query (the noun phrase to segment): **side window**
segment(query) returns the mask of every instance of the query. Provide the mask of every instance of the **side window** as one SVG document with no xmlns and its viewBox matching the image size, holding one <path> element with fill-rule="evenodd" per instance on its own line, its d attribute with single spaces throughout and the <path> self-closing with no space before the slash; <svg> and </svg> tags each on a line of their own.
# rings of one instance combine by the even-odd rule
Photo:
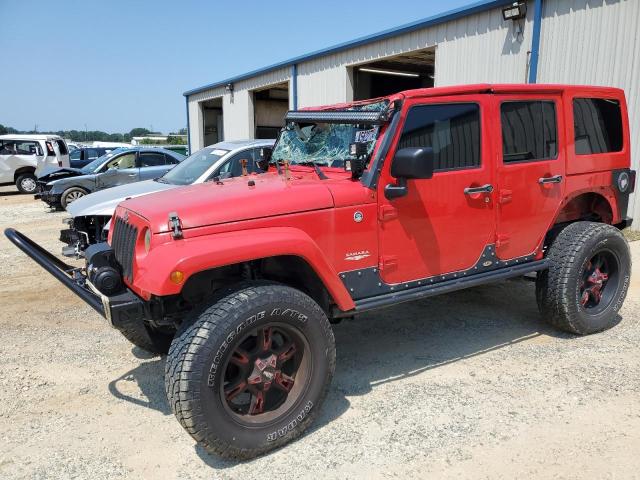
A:
<svg viewBox="0 0 640 480">
<path fill-rule="evenodd" d="M 16 148 L 16 142 L 12 140 L 0 140 L 0 155 L 15 155 L 17 151 Z"/>
<path fill-rule="evenodd" d="M 264 171 L 258 166 L 259 162 L 264 162 L 271 155 L 272 151 L 272 147 L 260 147 L 253 150 L 254 155 L 253 163 L 249 169 L 249 173 L 255 172 L 256 173 L 263 173 Z"/>
<path fill-rule="evenodd" d="M 81 150 L 79 149 L 75 149 L 77 150 L 72 151 L 69 156 L 70 160 L 81 160 Z"/>
<path fill-rule="evenodd" d="M 95 149 L 86 149 L 85 153 L 86 155 L 86 159 L 89 160 L 93 160 L 98 158 L 99 154 L 99 152 Z"/>
<path fill-rule="evenodd" d="M 397 149 L 409 147 L 429 147 L 433 149 L 434 157 L 434 171 L 442 171 L 471 168 L 480 166 L 480 110 L 478 104 L 468 103 L 425 105 L 413 107 L 409 110 Z"/>
<path fill-rule="evenodd" d="M 40 147 L 37 142 L 29 141 L 16 141 L 15 144 L 16 154 L 21 155 L 40 155 Z"/>
<path fill-rule="evenodd" d="M 168 154 L 164 154 L 165 158 L 165 164 L 170 165 L 174 165 L 178 163 L 180 163 L 175 158 Z"/>
<path fill-rule="evenodd" d="M 556 158 L 558 149 L 557 140 L 557 127 L 555 103 L 551 101 L 510 101 L 501 104 L 501 114 L 503 153 L 503 161 L 506 163 L 524 161 L 547 160 Z"/>
<path fill-rule="evenodd" d="M 165 157 L 163 153 L 157 152 L 140 152 L 139 157 L 140 155 L 140 167 L 144 167 L 159 166 L 165 165 Z"/>
<path fill-rule="evenodd" d="M 110 160 L 107 165 L 107 169 L 118 169 L 135 168 L 135 162 L 136 154 L 132 152 L 133 153 L 127 153 L 116 157 Z"/>
<path fill-rule="evenodd" d="M 250 174 L 252 170 L 254 162 L 253 157 L 252 150 L 246 150 L 235 155 L 224 164 L 219 170 L 217 174 L 226 177 L 236 177 L 242 175 L 242 165 L 241 160 L 247 160 L 247 169 Z M 228 175 L 221 175 L 226 173 Z"/>
<path fill-rule="evenodd" d="M 596 154 L 621 151 L 623 147 L 623 131 L 620 104 L 617 100 L 609 99 L 585 98 L 576 98 L 573 102 L 575 145 L 576 154 Z"/>
</svg>

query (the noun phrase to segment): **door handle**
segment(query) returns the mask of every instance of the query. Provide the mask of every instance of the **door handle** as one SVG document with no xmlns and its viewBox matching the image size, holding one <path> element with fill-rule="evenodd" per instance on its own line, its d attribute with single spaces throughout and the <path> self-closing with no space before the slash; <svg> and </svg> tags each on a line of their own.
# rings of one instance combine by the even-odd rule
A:
<svg viewBox="0 0 640 480">
<path fill-rule="evenodd" d="M 132 173 L 127 175 L 130 177 L 136 177 L 137 175 L 136 173 Z"/>
<path fill-rule="evenodd" d="M 538 179 L 538 183 L 542 185 L 544 184 L 561 183 L 563 176 L 561 175 L 554 175 L 556 176 L 546 177 L 542 177 Z"/>
<path fill-rule="evenodd" d="M 463 190 L 465 195 L 469 195 L 481 193 L 491 193 L 493 190 L 493 185 L 489 184 L 485 184 L 485 185 L 477 187 L 467 187 Z"/>
</svg>

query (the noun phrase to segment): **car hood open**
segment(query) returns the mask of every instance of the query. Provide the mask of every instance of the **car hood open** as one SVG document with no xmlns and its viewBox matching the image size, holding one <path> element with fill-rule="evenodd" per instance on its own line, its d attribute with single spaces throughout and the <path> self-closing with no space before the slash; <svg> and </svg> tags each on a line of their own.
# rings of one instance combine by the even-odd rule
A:
<svg viewBox="0 0 640 480">
<path fill-rule="evenodd" d="M 121 206 L 147 219 L 154 233 L 168 232 L 168 214 L 174 212 L 178 214 L 183 230 L 192 228 L 301 212 L 334 207 L 333 198 L 330 189 L 313 173 L 292 173 L 289 179 L 276 173 L 270 173 L 234 178 L 218 183 L 210 182 L 173 189 L 126 200 Z"/>
<path fill-rule="evenodd" d="M 39 175 L 38 180 L 40 181 L 47 182 L 59 180 L 64 178 L 68 178 L 78 176 L 86 175 L 87 174 L 80 169 L 72 168 L 56 168 L 52 169 L 46 169 Z"/>
<path fill-rule="evenodd" d="M 67 211 L 72 217 L 85 216 L 111 216 L 118 204 L 127 199 L 179 187 L 175 185 L 163 183 L 153 180 L 145 181 L 123 185 L 98 191 L 77 200 L 72 203 L 67 207 Z"/>
</svg>

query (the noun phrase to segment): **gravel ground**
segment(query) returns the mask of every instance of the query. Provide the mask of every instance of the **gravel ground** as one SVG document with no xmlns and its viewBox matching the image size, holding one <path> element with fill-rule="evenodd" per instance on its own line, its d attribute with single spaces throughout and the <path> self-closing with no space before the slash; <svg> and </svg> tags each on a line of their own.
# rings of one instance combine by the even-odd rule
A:
<svg viewBox="0 0 640 480">
<path fill-rule="evenodd" d="M 304 437 L 276 452 L 248 462 L 232 462 L 210 456 L 197 447 L 172 416 L 163 391 L 164 359 L 148 357 L 131 345 L 97 315 L 3 238 L 0 242 L 0 329 L 0 478 L 112 479 L 125 478 L 183 479 L 280 478 L 640 478 L 640 283 L 637 268 L 619 326 L 601 334 L 580 338 L 555 332 L 540 322 L 531 281 L 513 280 L 408 304 L 335 325 L 338 356 L 336 376 L 319 420 Z M 48 213 L 41 202 L 0 189 L 0 227 L 15 226 L 52 251 L 60 252 L 57 236 L 64 213 Z M 632 243 L 636 267 L 640 264 L 640 242 Z"/>
</svg>

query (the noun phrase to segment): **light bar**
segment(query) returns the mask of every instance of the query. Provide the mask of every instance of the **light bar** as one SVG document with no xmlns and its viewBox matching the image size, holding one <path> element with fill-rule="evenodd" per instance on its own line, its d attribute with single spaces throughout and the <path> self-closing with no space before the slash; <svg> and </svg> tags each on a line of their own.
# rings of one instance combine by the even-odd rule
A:
<svg viewBox="0 0 640 480">
<path fill-rule="evenodd" d="M 284 119 L 288 122 L 330 123 L 349 124 L 361 124 L 365 123 L 372 124 L 383 124 L 387 119 L 387 111 L 362 111 L 340 110 L 299 110 L 297 111 L 289 111 Z"/>
<path fill-rule="evenodd" d="M 359 68 L 359 71 L 378 74 L 382 74 L 395 76 L 410 77 L 416 78 L 420 76 L 420 74 L 416 73 L 387 70 L 378 69 L 374 68 Z"/>
</svg>

